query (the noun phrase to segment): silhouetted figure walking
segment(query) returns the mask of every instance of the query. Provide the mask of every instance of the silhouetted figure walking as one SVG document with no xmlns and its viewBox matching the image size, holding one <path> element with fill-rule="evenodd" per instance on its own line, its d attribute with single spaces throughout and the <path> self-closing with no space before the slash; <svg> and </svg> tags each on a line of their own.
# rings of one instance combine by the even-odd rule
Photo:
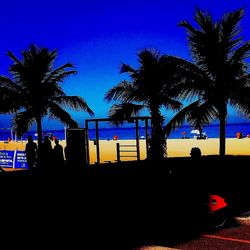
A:
<svg viewBox="0 0 250 250">
<path fill-rule="evenodd" d="M 54 163 L 56 167 L 63 167 L 65 163 L 64 162 L 63 147 L 59 144 L 59 140 L 57 139 L 55 139 L 55 143 L 56 145 L 54 146 L 53 153 L 53 157 Z"/>
<path fill-rule="evenodd" d="M 41 151 L 41 160 L 42 166 L 40 167 L 45 168 L 51 165 L 52 161 L 52 147 L 51 142 L 48 136 L 46 136 L 45 135 L 44 140 L 42 144 Z"/>
<path fill-rule="evenodd" d="M 33 168 L 36 161 L 37 155 L 37 145 L 33 140 L 32 136 L 28 136 L 28 141 L 26 145 L 25 150 L 27 160 L 28 168 L 31 170 Z"/>
</svg>

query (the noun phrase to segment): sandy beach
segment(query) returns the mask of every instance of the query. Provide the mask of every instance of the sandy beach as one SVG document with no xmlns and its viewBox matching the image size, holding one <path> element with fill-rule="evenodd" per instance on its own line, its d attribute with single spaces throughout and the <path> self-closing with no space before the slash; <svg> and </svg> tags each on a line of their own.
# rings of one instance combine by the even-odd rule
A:
<svg viewBox="0 0 250 250">
<path fill-rule="evenodd" d="M 219 151 L 219 138 L 213 138 L 205 140 L 189 139 L 171 139 L 167 140 L 167 151 L 168 157 L 185 157 L 190 156 L 190 151 L 192 147 L 198 147 L 201 149 L 202 155 L 217 155 Z M 100 140 L 100 156 L 101 162 L 105 162 L 109 161 L 114 162 L 117 160 L 116 151 L 116 143 L 120 143 L 120 145 L 135 145 L 135 140 Z M 250 139 L 248 138 L 239 139 L 233 138 L 229 138 L 226 142 L 226 154 L 231 155 L 250 155 Z M 0 141 L 0 150 L 24 150 L 25 148 L 26 141 L 18 142 L 8 142 Z M 90 163 L 92 164 L 96 162 L 96 147 L 93 141 L 89 141 L 90 155 Z M 146 149 L 145 140 L 140 140 L 140 158 L 145 160 L 146 154 Z M 127 157 L 121 159 L 125 161 L 128 160 L 135 160 L 137 157 Z M 61 140 L 60 143 L 64 148 L 66 144 L 66 141 Z M 134 155 L 137 153 L 130 152 L 128 153 L 123 153 L 123 155 Z M 128 148 L 131 150 L 135 150 L 135 148 Z M 54 142 L 52 142 L 52 147 L 54 147 Z"/>
</svg>

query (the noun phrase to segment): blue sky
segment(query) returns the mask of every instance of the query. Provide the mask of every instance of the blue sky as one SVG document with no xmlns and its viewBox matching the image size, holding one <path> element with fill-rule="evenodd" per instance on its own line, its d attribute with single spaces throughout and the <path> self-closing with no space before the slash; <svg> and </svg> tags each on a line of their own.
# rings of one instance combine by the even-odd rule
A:
<svg viewBox="0 0 250 250">
<path fill-rule="evenodd" d="M 26 49 L 28 45 L 33 43 L 53 49 L 57 47 L 59 55 L 57 63 L 59 65 L 68 62 L 73 62 L 79 74 L 66 80 L 64 85 L 67 95 L 80 95 L 85 98 L 89 105 L 94 111 L 97 117 L 106 117 L 110 105 L 103 100 L 105 92 L 126 77 L 119 74 L 120 63 L 127 63 L 136 67 L 136 53 L 143 48 L 158 48 L 162 53 L 182 57 L 191 61 L 187 44 L 185 30 L 177 25 L 182 20 L 193 22 L 193 16 L 196 6 L 211 13 L 216 18 L 220 18 L 222 14 L 244 6 L 246 14 L 242 22 L 243 33 L 246 41 L 250 39 L 250 4 L 248 0 L 189 0 L 181 0 L 175 1 L 161 0 L 147 1 L 135 0 L 117 1 L 109 0 L 103 1 L 95 0 L 89 1 L 73 0 L 69 1 L 57 0 L 45 0 L 37 2 L 12 0 L 13 1 L 1 1 L 0 6 L 1 13 L 0 20 L 1 37 L 0 42 L 0 74 L 6 75 L 8 67 L 11 62 L 5 54 L 9 50 L 18 56 L 21 50 Z M 83 113 L 72 113 L 73 117 L 82 125 L 87 115 Z M 1 116 L 0 127 L 9 126 L 10 116 Z M 230 111 L 229 121 L 241 121 L 241 118 L 235 118 L 235 114 Z M 58 126 L 55 122 L 49 123 L 45 122 L 45 128 Z M 171 118 L 166 112 L 166 118 Z"/>
</svg>

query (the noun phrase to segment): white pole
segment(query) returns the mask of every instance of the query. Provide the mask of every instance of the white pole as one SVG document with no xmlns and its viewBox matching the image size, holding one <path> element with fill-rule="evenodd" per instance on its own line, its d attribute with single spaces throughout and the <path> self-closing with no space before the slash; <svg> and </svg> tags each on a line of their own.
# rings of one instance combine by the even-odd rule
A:
<svg viewBox="0 0 250 250">
<path fill-rule="evenodd" d="M 10 133 L 11 131 L 11 141 L 13 141 L 13 132 L 12 127 Z"/>
<path fill-rule="evenodd" d="M 17 148 L 14 152 L 13 164 L 13 168 L 15 168 L 15 164 L 16 160 Z"/>
<path fill-rule="evenodd" d="M 66 127 L 64 127 L 64 132 L 65 140 L 66 142 Z"/>
</svg>

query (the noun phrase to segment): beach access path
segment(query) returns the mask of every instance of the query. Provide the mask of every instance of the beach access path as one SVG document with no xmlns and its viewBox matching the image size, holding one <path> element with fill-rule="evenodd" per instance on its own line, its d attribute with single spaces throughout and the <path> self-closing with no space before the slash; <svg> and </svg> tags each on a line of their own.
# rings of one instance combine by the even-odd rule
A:
<svg viewBox="0 0 250 250">
<path fill-rule="evenodd" d="M 198 147 L 201 149 L 202 155 L 218 155 L 219 149 L 219 138 L 211 138 L 204 140 L 198 140 L 193 138 L 191 139 L 167 139 L 167 153 L 168 157 L 190 157 L 190 152 L 193 147 Z M 108 161 L 114 162 L 117 160 L 116 153 L 116 144 L 119 143 L 122 145 L 135 145 L 135 140 L 100 140 L 100 155 L 101 163 Z M 250 138 L 237 139 L 235 138 L 228 138 L 226 141 L 226 154 L 231 155 L 250 155 Z M 13 142 L 8 142 L 0 141 L 0 150 L 25 150 L 26 141 Z M 93 164 L 96 162 L 96 147 L 93 140 L 89 141 L 90 155 L 90 163 Z M 143 160 L 146 156 L 146 144 L 145 140 L 140 140 L 140 158 Z M 59 142 L 64 148 L 66 144 L 66 141 L 63 140 Z M 124 160 L 133 160 L 137 159 L 132 157 L 130 158 L 124 158 Z M 54 147 L 54 142 L 52 142 L 52 147 Z M 132 154 L 136 153 L 129 153 Z"/>
</svg>

